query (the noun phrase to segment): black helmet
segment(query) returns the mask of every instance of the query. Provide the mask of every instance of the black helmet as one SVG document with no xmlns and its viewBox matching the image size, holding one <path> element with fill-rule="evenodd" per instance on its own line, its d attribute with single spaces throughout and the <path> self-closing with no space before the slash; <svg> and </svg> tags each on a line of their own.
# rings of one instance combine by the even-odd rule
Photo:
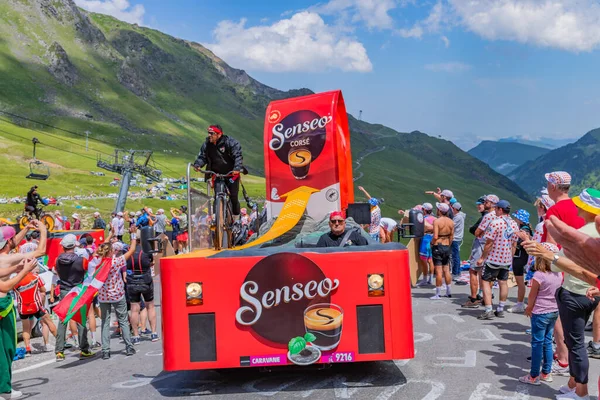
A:
<svg viewBox="0 0 600 400">
<path fill-rule="evenodd" d="M 183 205 L 179 208 L 184 212 L 187 212 L 187 206 Z"/>
</svg>

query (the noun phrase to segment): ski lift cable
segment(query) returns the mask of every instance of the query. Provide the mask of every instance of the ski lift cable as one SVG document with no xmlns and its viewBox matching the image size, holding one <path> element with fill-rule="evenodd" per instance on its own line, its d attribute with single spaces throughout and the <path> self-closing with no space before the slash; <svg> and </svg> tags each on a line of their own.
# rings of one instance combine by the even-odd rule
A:
<svg viewBox="0 0 600 400">
<path fill-rule="evenodd" d="M 89 159 L 95 161 L 97 161 L 97 159 L 93 157 L 70 151 L 44 143 L 39 142 L 45 147 L 52 148 L 52 149 L 71 154 L 81 157 Z M 30 139 L 18 135 L 10 132 L 8 132 L 2 129 L 0 129 L 0 133 L 1 133 L 12 136 L 27 142 L 30 142 Z M 177 175 L 174 171 L 170 171 L 174 173 L 174 176 L 165 175 L 166 178 L 170 178 L 177 179 Z M 58 139 L 61 140 L 63 139 Z"/>
<path fill-rule="evenodd" d="M 38 142 L 41 144 L 45 147 L 51 148 L 59 151 L 68 153 L 82 157 L 92 160 L 96 161 L 96 158 L 95 158 L 70 151 L 44 143 Z M 4 130 L 0 129 L 0 133 L 2 133 L 8 135 L 30 142 L 30 139 L 11 133 Z"/>
<path fill-rule="evenodd" d="M 82 148 L 86 148 L 86 146 L 66 139 L 55 134 L 49 132 L 43 131 L 29 127 L 22 126 L 11 121 L 7 119 L 0 117 L 0 121 L 4 121 L 20 128 L 25 129 L 44 134 L 48 135 L 57 139 L 71 144 Z M 181 175 L 155 160 L 153 161 L 164 169 L 169 171 L 176 175 L 174 176 Z M 98 153 L 105 155 L 113 158 L 114 154 L 107 153 L 90 147 L 88 146 L 89 149 Z"/>
<path fill-rule="evenodd" d="M 35 123 L 48 127 L 65 132 L 84 138 L 87 136 L 81 133 L 75 132 L 74 131 L 62 128 L 46 123 L 35 120 L 3 110 L 0 110 L 0 113 L 14 117 L 20 119 Z M 102 140 L 94 138 L 95 141 L 114 147 L 121 147 L 121 146 Z M 184 152 L 191 155 L 196 155 L 195 153 L 180 149 Z M 14 125 L 21 126 L 16 124 Z"/>
<path fill-rule="evenodd" d="M 53 137 L 70 144 L 84 148 L 86 148 L 86 146 L 82 144 L 76 143 L 52 133 L 25 126 L 22 126 L 11 121 L 0 117 L 0 121 L 4 121 L 20 128 L 29 130 L 47 135 Z M 109 156 L 114 155 L 89 147 L 89 149 L 98 153 Z"/>
</svg>

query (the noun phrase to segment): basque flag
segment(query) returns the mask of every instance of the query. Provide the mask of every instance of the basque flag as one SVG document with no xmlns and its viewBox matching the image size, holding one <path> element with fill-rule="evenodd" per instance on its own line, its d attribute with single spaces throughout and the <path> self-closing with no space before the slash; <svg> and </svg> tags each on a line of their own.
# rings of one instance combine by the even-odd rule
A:
<svg viewBox="0 0 600 400">
<path fill-rule="evenodd" d="M 108 277 L 112 264 L 112 258 L 107 258 L 101 259 L 95 258 L 88 263 L 88 273 L 83 283 L 71 289 L 67 295 L 58 304 L 53 310 L 63 324 L 67 324 L 72 319 L 85 327 L 88 311 L 93 299 Z"/>
</svg>

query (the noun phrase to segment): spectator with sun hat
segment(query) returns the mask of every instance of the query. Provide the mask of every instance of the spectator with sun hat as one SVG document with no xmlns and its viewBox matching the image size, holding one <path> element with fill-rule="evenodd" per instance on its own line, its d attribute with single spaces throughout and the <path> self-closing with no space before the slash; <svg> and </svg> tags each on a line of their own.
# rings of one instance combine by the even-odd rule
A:
<svg viewBox="0 0 600 400">
<path fill-rule="evenodd" d="M 430 191 L 424 192 L 427 194 L 433 195 L 436 199 L 437 202 L 447 204 L 450 208 L 447 215 L 450 219 L 454 219 L 454 211 L 451 206 L 452 206 L 453 202 L 450 202 L 453 198 L 455 203 L 457 201 L 454 197 L 453 191 L 446 189 L 442 190 L 438 187 L 436 192 Z"/>
<path fill-rule="evenodd" d="M 545 178 L 547 182 L 547 187 L 548 195 L 556 204 L 549 208 L 545 218 L 548 219 L 552 216 L 556 216 L 560 220 L 566 223 L 577 230 L 585 225 L 585 221 L 579 216 L 577 207 L 573 201 L 569 196 L 569 192 L 572 178 L 570 174 L 564 171 L 556 171 L 545 174 Z M 557 243 L 548 233 L 545 227 L 542 237 L 542 242 L 546 242 Z M 560 242 L 558 244 L 560 249 Z"/>
<path fill-rule="evenodd" d="M 81 222 L 79 214 L 75 213 L 72 215 L 73 221 L 73 230 L 77 230 L 76 231 L 81 229 Z"/>
</svg>

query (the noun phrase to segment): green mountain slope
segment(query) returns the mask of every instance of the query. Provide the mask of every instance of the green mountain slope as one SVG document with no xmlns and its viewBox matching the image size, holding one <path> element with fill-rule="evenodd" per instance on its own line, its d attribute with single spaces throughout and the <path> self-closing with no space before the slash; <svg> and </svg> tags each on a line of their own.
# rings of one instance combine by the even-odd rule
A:
<svg viewBox="0 0 600 400">
<path fill-rule="evenodd" d="M 545 148 L 514 142 L 509 142 L 483 141 L 475 147 L 467 152 L 468 153 L 492 167 L 497 172 L 507 175 L 516 168 L 529 160 L 533 160 L 551 151 Z"/>
<path fill-rule="evenodd" d="M 593 187 L 600 188 L 600 127 L 589 132 L 576 142 L 552 151 L 534 160 L 527 162 L 508 175 L 512 179 L 528 192 L 533 194 L 546 184 L 544 174 L 552 171 L 563 170 L 568 172 L 572 175 L 574 193 L 586 187 Z"/>
<path fill-rule="evenodd" d="M 103 178 L 90 176 L 89 171 L 94 170 L 97 152 L 108 158 L 115 147 L 155 150 L 157 165 L 167 176 L 178 177 L 183 175 L 186 163 L 193 160 L 205 136 L 205 126 L 214 123 L 221 124 L 226 132 L 238 138 L 244 147 L 245 162 L 255 175 L 263 174 L 263 123 L 266 106 L 271 100 L 313 93 L 308 88 L 284 92 L 261 84 L 243 71 L 232 68 L 210 51 L 199 44 L 181 40 L 151 29 L 125 23 L 108 16 L 88 13 L 77 8 L 71 0 L 7 0 L 0 3 L 0 71 L 7 79 L 0 79 L 0 146 L 7 151 L 0 152 L 0 161 L 7 165 L 1 177 L 0 197 L 22 195 L 31 182 L 24 179 L 31 150 L 31 138 L 36 135 L 41 141 L 37 157 L 52 166 L 53 177 L 41 185 L 47 195 L 104 194 L 117 191 L 107 185 L 113 176 Z M 482 194 L 494 192 L 512 202 L 515 208 L 528 206 L 528 195 L 508 179 L 447 141 L 431 137 L 419 132 L 400 133 L 382 125 L 370 124 L 350 117 L 353 156 L 356 161 L 355 183 L 364 185 L 374 196 L 385 198 L 384 212 L 393 217 L 398 208 L 407 208 L 431 198 L 422 193 L 440 186 L 454 190 L 470 217 L 475 219 L 473 201 Z M 252 194 L 264 197 L 263 180 L 249 179 Z M 68 131 L 61 130 L 1 113 L 6 111 Z M 85 150 L 85 131 L 89 131 L 90 151 Z"/>
</svg>

